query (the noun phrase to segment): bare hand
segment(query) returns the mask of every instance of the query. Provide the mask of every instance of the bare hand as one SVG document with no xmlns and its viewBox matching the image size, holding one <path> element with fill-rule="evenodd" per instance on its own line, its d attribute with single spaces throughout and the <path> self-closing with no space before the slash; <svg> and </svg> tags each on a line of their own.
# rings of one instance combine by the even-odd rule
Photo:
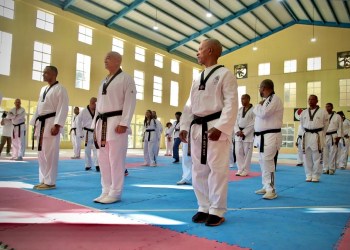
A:
<svg viewBox="0 0 350 250">
<path fill-rule="evenodd" d="M 51 135 L 56 136 L 60 131 L 60 125 L 56 124 L 51 128 Z"/>
<path fill-rule="evenodd" d="M 127 126 L 123 126 L 119 125 L 115 128 L 115 132 L 118 134 L 121 134 L 126 132 L 127 128 Z"/>
<path fill-rule="evenodd" d="M 188 132 L 184 130 L 181 130 L 179 134 L 179 137 L 182 142 L 187 143 L 187 136 Z"/>
<path fill-rule="evenodd" d="M 217 129 L 214 127 L 212 128 L 208 131 L 208 136 L 209 140 L 216 141 L 218 141 L 221 135 L 221 131 Z"/>
</svg>

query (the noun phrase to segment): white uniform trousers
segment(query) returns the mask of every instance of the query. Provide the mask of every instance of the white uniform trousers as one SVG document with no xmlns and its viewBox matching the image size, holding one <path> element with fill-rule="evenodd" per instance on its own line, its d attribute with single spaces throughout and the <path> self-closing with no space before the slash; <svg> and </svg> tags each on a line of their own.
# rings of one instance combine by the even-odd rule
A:
<svg viewBox="0 0 350 250">
<path fill-rule="evenodd" d="M 73 149 L 74 157 L 80 157 L 81 149 L 81 138 L 78 136 L 73 133 L 75 132 L 72 132 L 71 137 Z"/>
<path fill-rule="evenodd" d="M 307 178 L 318 179 L 320 178 L 322 172 L 321 157 L 321 152 L 320 154 L 318 150 L 313 150 L 309 147 L 305 149 L 304 159 L 305 173 Z"/>
<path fill-rule="evenodd" d="M 24 157 L 26 145 L 25 140 L 26 142 L 26 135 L 25 124 L 19 126 L 21 126 L 21 133 L 19 138 L 18 133 L 18 126 L 14 127 L 14 138 L 12 138 L 12 157 L 15 158 L 20 157 Z"/>
<path fill-rule="evenodd" d="M 259 163 L 261 168 L 262 176 L 262 181 L 263 189 L 265 189 L 267 193 L 268 192 L 275 192 L 275 158 L 277 155 L 278 151 L 280 148 L 282 140 L 282 136 L 281 133 L 269 133 L 264 135 L 264 152 L 260 152 L 259 155 Z"/>
<path fill-rule="evenodd" d="M 229 140 L 214 141 L 208 140 L 207 161 L 206 165 L 201 164 L 201 137 L 196 139 L 192 138 L 191 143 L 192 171 L 192 183 L 199 207 L 198 211 L 222 217 L 227 210 L 227 200 L 228 184 L 229 170 L 228 166 L 229 162 L 230 144 L 231 144 Z M 196 129 L 202 129 L 199 125 Z M 195 124 L 192 128 L 197 127 Z"/>
<path fill-rule="evenodd" d="M 237 164 L 238 172 L 240 174 L 249 174 L 252 155 L 253 149 L 253 142 L 235 141 L 235 152 Z"/>
<path fill-rule="evenodd" d="M 333 146 L 332 143 L 332 135 L 328 135 L 326 136 L 325 145 L 323 151 L 323 169 L 324 171 L 329 170 L 335 170 L 336 156 L 336 155 L 338 148 L 335 143 L 335 139 L 333 139 Z"/>
<path fill-rule="evenodd" d="M 304 158 L 303 154 L 304 156 L 303 149 L 303 144 L 302 139 L 298 139 L 297 157 L 297 164 L 303 164 L 303 156 Z"/>
<path fill-rule="evenodd" d="M 338 145 L 337 162 L 337 166 L 341 168 L 346 168 L 347 166 L 348 155 L 349 149 L 350 140 L 345 138 L 341 138 Z"/>
<path fill-rule="evenodd" d="M 92 132 L 88 132 L 89 134 L 88 143 L 87 141 L 87 146 L 85 146 L 85 167 L 90 167 L 99 166 L 98 161 L 97 150 L 94 144 L 93 135 L 92 137 L 93 133 Z M 93 153 L 93 158 L 92 156 Z"/>
<path fill-rule="evenodd" d="M 112 197 L 119 199 L 121 199 L 123 188 L 124 182 L 125 162 L 126 154 L 128 146 L 128 136 L 127 132 L 122 134 L 117 134 L 117 138 L 112 141 L 107 141 L 105 147 L 100 147 L 98 150 L 98 161 L 100 165 L 101 176 L 102 194 L 107 194 Z"/>
<path fill-rule="evenodd" d="M 166 154 L 168 155 L 172 155 L 173 143 L 173 139 L 171 136 L 170 141 L 169 141 L 167 137 L 165 137 L 166 145 Z"/>
<path fill-rule="evenodd" d="M 192 160 L 190 156 L 188 156 L 188 143 L 182 143 L 182 170 L 183 174 L 182 175 L 182 179 L 188 181 L 186 182 L 190 182 L 192 178 Z"/>
<path fill-rule="evenodd" d="M 158 142 L 145 140 L 144 143 L 144 158 L 145 164 L 149 165 L 152 164 L 156 164 L 157 154 L 157 149 Z"/>
<path fill-rule="evenodd" d="M 55 185 L 56 183 L 58 164 L 59 156 L 60 134 L 57 134 L 59 135 L 47 137 L 43 137 L 42 146 L 42 150 L 38 151 L 39 173 L 39 182 L 42 183 L 49 185 Z"/>
</svg>

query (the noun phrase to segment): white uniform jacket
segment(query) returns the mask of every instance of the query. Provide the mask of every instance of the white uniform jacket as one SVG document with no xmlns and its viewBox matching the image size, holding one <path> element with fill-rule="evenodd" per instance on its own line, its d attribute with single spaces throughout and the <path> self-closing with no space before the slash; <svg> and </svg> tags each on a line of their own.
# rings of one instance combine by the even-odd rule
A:
<svg viewBox="0 0 350 250">
<path fill-rule="evenodd" d="M 14 129 L 13 131 L 16 136 L 20 136 L 18 135 L 19 127 L 14 125 L 19 125 L 20 127 L 21 130 L 25 131 L 26 129 L 26 125 L 21 123 L 25 123 L 26 115 L 25 109 L 21 107 L 17 111 L 16 107 L 14 107 L 8 112 L 7 119 L 11 119 L 14 126 Z M 20 125 L 18 124 L 22 124 Z"/>
<path fill-rule="evenodd" d="M 242 137 L 238 136 L 235 135 L 235 141 L 240 141 L 249 142 L 253 142 L 254 138 L 254 127 L 255 115 L 253 111 L 253 106 L 251 105 L 249 109 L 245 112 L 244 111 L 244 107 L 241 107 L 238 111 L 237 119 L 234 128 L 234 134 L 239 131 L 241 131 L 245 134 L 244 141 Z"/>
<path fill-rule="evenodd" d="M 29 124 L 36 125 L 35 136 L 39 136 L 40 126 L 41 122 L 38 120 L 36 120 L 38 116 L 40 116 L 55 112 L 56 112 L 55 117 L 47 118 L 45 122 L 44 137 L 51 137 L 51 128 L 56 124 L 61 125 L 61 131 L 65 124 L 68 112 L 68 108 L 69 100 L 67 92 L 63 85 L 58 83 L 51 87 L 47 86 L 42 87 L 39 97 L 37 108 Z M 44 96 L 45 91 L 46 92 L 45 99 Z"/>
<path fill-rule="evenodd" d="M 180 122 L 174 121 L 172 125 L 168 130 L 169 130 L 169 134 L 171 138 L 172 136 L 174 139 L 179 137 L 180 129 Z M 173 132 L 173 136 L 172 134 Z"/>
<path fill-rule="evenodd" d="M 152 119 L 148 125 L 144 126 L 144 141 L 157 142 L 160 138 L 161 134 L 160 130 L 161 128 L 157 122 L 156 123 L 156 119 Z M 152 130 L 150 131 L 148 133 L 148 130 Z"/>
<path fill-rule="evenodd" d="M 117 134 L 114 129 L 119 125 L 128 127 L 127 132 L 129 134 L 131 134 L 130 124 L 133 116 L 136 103 L 136 88 L 135 83 L 132 77 L 124 72 L 122 72 L 114 78 L 110 83 L 107 89 L 107 92 L 104 96 L 102 93 L 104 81 L 103 80 L 101 84 L 98 91 L 97 102 L 94 120 L 92 124 L 91 128 L 95 129 L 96 136 L 99 143 L 100 143 L 101 139 L 102 120 L 100 119 L 95 123 L 97 115 L 100 113 L 101 114 L 115 111 L 122 110 L 122 115 L 107 118 L 107 127 L 106 140 L 109 141 L 115 140 L 117 138 Z"/>
<path fill-rule="evenodd" d="M 83 109 L 79 114 L 76 119 L 77 132 L 77 136 L 81 137 L 81 138 L 86 136 L 86 130 L 83 129 L 86 128 L 91 129 L 92 123 L 94 116 L 94 115 L 89 108 L 89 106 L 86 107 L 88 108 Z M 91 135 L 92 136 L 92 132 L 89 132 Z"/>
<path fill-rule="evenodd" d="M 337 132 L 331 135 L 325 135 L 328 136 L 332 136 L 333 140 L 338 137 L 340 138 L 343 137 L 343 123 L 342 119 L 340 115 L 334 112 L 332 114 L 328 114 L 329 118 L 329 125 L 326 133 L 328 133 Z"/>
<path fill-rule="evenodd" d="M 303 137 L 304 143 L 304 149 L 308 149 L 306 148 L 310 147 L 312 151 L 319 150 L 319 146 L 323 147 L 325 139 L 325 134 L 328 128 L 329 124 L 328 115 L 326 111 L 321 109 L 317 109 L 311 110 L 310 111 L 310 108 L 303 110 L 303 111 L 300 116 L 300 119 L 301 125 L 304 131 L 305 132 Z M 309 130 L 322 129 L 322 131 L 315 133 L 306 132 L 305 129 Z M 313 116 L 312 121 L 310 115 Z M 319 144 L 318 141 L 318 136 L 319 138 Z"/>
<path fill-rule="evenodd" d="M 181 130 L 189 131 L 191 122 L 193 121 L 195 115 L 200 117 L 204 117 L 215 113 L 221 111 L 221 115 L 219 119 L 208 122 L 208 130 L 214 127 L 222 132 L 219 140 L 229 140 L 231 141 L 233 129 L 236 119 L 238 108 L 237 81 L 231 71 L 224 67 L 221 67 L 214 72 L 208 79 L 204 90 L 199 90 L 201 76 L 199 75 L 196 80 L 193 81 L 189 98 L 183 111 L 180 122 Z M 201 138 L 201 129 L 194 129 L 192 137 L 195 138 Z M 210 71 L 218 65 L 214 65 L 204 70 L 204 77 L 207 77 Z"/>
</svg>

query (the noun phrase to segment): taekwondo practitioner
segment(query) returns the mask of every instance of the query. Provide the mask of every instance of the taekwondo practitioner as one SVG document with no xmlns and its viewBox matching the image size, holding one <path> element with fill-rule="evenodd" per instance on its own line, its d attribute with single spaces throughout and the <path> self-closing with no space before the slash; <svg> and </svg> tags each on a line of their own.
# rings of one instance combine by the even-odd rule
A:
<svg viewBox="0 0 350 250">
<path fill-rule="evenodd" d="M 152 110 L 147 110 L 145 114 L 144 125 L 144 134 L 143 138 L 144 146 L 144 162 L 143 166 L 149 166 L 156 167 L 157 165 L 157 161 L 158 141 L 159 141 L 158 136 L 160 136 L 159 132 L 160 128 L 158 124 L 152 114 Z"/>
<path fill-rule="evenodd" d="M 177 112 L 175 113 L 176 121 L 174 121 L 172 127 L 170 128 L 170 132 L 173 133 L 174 142 L 173 145 L 173 156 L 174 160 L 173 163 L 179 163 L 179 148 L 181 143 L 181 139 L 179 138 L 180 126 L 180 121 L 182 113 L 183 112 Z"/>
<path fill-rule="evenodd" d="M 270 200 L 277 198 L 277 193 L 275 187 L 275 173 L 277 162 L 278 152 L 282 143 L 282 138 L 281 129 L 283 122 L 283 104 L 280 98 L 275 94 L 273 81 L 269 79 L 266 79 L 261 82 L 259 89 L 260 95 L 263 99 L 259 104 L 254 107 L 255 120 L 254 127 L 255 133 L 254 144 L 259 150 L 259 162 L 262 174 L 262 182 L 263 186 L 262 189 L 255 191 L 256 194 L 263 194 L 263 198 Z"/>
<path fill-rule="evenodd" d="M 156 157 L 158 157 L 160 148 L 160 142 L 161 136 L 163 132 L 163 127 L 161 123 L 157 118 L 157 116 L 156 111 L 152 111 L 152 115 L 155 120 L 156 124 L 157 122 L 158 133 L 157 137 L 158 139 L 156 149 L 157 149 L 156 153 Z"/>
<path fill-rule="evenodd" d="M 297 162 L 296 166 L 303 166 L 303 149 L 302 138 L 304 133 L 304 129 L 303 131 L 301 124 L 299 124 L 298 131 L 298 136 L 296 141 L 297 153 Z"/>
<path fill-rule="evenodd" d="M 173 143 L 172 136 L 171 128 L 172 124 L 171 122 L 167 122 L 166 125 L 167 129 L 165 131 L 165 137 L 166 147 L 166 151 L 165 156 L 172 156 Z"/>
<path fill-rule="evenodd" d="M 336 167 L 336 160 L 338 148 L 338 144 L 341 137 L 343 137 L 343 124 L 342 119 L 333 109 L 333 103 L 326 103 L 326 110 L 328 114 L 328 119 L 329 125 L 327 131 L 326 130 L 325 143 L 323 153 L 323 174 L 335 175 Z"/>
<path fill-rule="evenodd" d="M 91 128 L 92 126 L 93 119 L 95 115 L 96 105 L 97 100 L 94 96 L 90 100 L 89 105 L 84 109 L 80 113 L 77 117 L 77 123 L 76 121 L 77 129 L 77 136 L 80 138 L 84 138 L 85 144 L 85 171 L 91 170 L 94 165 L 98 173 L 100 171 L 97 154 L 97 150 L 94 143 L 93 134 L 94 130 Z M 93 153 L 93 158 L 92 156 Z"/>
<path fill-rule="evenodd" d="M 71 124 L 71 128 L 70 132 L 73 149 L 74 156 L 70 158 L 73 159 L 80 159 L 81 147 L 81 137 L 77 136 L 77 124 L 76 126 L 77 119 L 76 119 L 80 112 L 79 107 L 75 107 L 74 110 L 74 115 Z"/>
<path fill-rule="evenodd" d="M 11 159 L 19 161 L 22 161 L 25 153 L 26 143 L 26 127 L 25 123 L 26 117 L 26 113 L 25 109 L 21 107 L 21 101 L 20 99 L 16 99 L 14 103 L 15 107 L 11 109 L 8 113 L 7 118 L 12 120 L 13 127 L 12 144 L 12 157 Z"/>
<path fill-rule="evenodd" d="M 8 112 L 4 111 L 2 115 L 1 124 L 2 127 L 3 125 L 2 131 L 0 147 L 0 156 L 1 154 L 4 146 L 6 143 L 6 156 L 11 156 L 11 152 L 10 154 L 12 141 L 13 131 L 13 125 L 11 119 L 6 119 Z"/>
<path fill-rule="evenodd" d="M 217 39 L 206 39 L 200 43 L 197 55 L 198 63 L 205 66 L 204 71 L 194 80 L 192 84 L 189 98 L 184 109 L 180 124 L 181 130 L 179 136 L 183 142 L 188 142 L 188 151 L 190 152 L 192 160 L 192 181 L 193 187 L 198 203 L 198 211 L 192 218 L 193 223 L 205 223 L 206 226 L 217 226 L 222 224 L 225 220 L 224 215 L 227 210 L 227 200 L 229 169 L 228 166 L 231 141 L 233 129 L 237 114 L 238 101 L 237 92 L 237 82 L 235 77 L 230 70 L 221 65 L 217 64 L 218 59 L 221 55 L 222 51 L 222 45 Z"/>
<path fill-rule="evenodd" d="M 337 166 L 341 169 L 343 170 L 346 169 L 347 165 L 349 148 L 350 140 L 349 141 L 350 131 L 350 121 L 347 119 L 342 111 L 336 112 L 341 116 L 343 123 L 343 136 L 340 140 L 338 145 L 337 162 Z"/>
<path fill-rule="evenodd" d="M 48 66 L 44 68 L 43 77 L 44 81 L 48 82 L 48 86 L 41 87 L 37 108 L 30 122 L 30 124 L 34 126 L 34 134 L 37 138 L 38 142 L 39 179 L 40 183 L 34 186 L 34 189 L 43 190 L 52 189 L 56 189 L 56 183 L 58 163 L 59 156 L 60 134 L 67 118 L 69 101 L 66 89 L 56 80 L 58 73 L 56 66 Z M 34 150 L 34 137 L 32 147 Z"/>
<path fill-rule="evenodd" d="M 102 191 L 100 196 L 94 199 L 94 202 L 105 204 L 117 202 L 121 200 L 123 189 L 125 174 L 125 161 L 128 145 L 128 136 L 131 132 L 130 124 L 134 113 L 136 102 L 136 87 L 133 78 L 121 70 L 122 57 L 119 53 L 111 51 L 106 56 L 104 61 L 105 67 L 109 73 L 106 78 L 102 81 L 98 91 L 96 110 L 92 128 L 94 128 L 94 137 L 95 145 L 98 150 L 98 161 L 100 166 Z"/>
<path fill-rule="evenodd" d="M 237 166 L 238 170 L 235 176 L 241 176 L 243 177 L 248 175 L 250 171 L 250 167 L 253 149 L 254 133 L 254 124 L 255 116 L 253 110 L 253 106 L 250 102 L 250 97 L 248 94 L 244 94 L 241 98 L 242 107 L 238 111 L 237 119 L 234 127 L 235 141 L 234 139 L 235 147 L 234 145 Z"/>
<path fill-rule="evenodd" d="M 322 171 L 321 157 L 324 145 L 325 139 L 325 135 L 328 128 L 329 119 L 326 111 L 319 108 L 318 104 L 318 99 L 316 95 L 310 95 L 308 100 L 309 108 L 306 109 L 301 113 L 300 118 L 301 125 L 304 131 L 303 140 L 304 162 L 306 178 L 306 182 L 319 182 Z"/>
</svg>

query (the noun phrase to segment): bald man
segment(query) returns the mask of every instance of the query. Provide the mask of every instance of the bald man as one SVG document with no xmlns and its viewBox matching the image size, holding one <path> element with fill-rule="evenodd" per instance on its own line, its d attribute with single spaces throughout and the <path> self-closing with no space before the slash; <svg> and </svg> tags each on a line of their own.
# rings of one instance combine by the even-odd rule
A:
<svg viewBox="0 0 350 250">
<path fill-rule="evenodd" d="M 230 70 L 217 63 L 222 51 L 222 45 L 217 39 L 207 39 L 201 42 L 197 54 L 197 59 L 200 64 L 205 66 L 205 69 L 197 79 L 193 81 L 189 98 L 186 104 L 181 118 L 180 125 L 181 130 L 179 136 L 183 142 L 189 142 L 189 149 L 192 159 L 192 180 L 193 186 L 198 203 L 198 211 L 192 218 L 193 223 L 205 223 L 206 226 L 217 226 L 222 224 L 225 220 L 224 215 L 227 210 L 227 195 L 229 171 L 229 157 L 232 134 L 237 114 L 238 105 L 237 88 L 237 82 L 235 77 Z"/>
<path fill-rule="evenodd" d="M 12 121 L 13 126 L 12 145 L 12 158 L 13 160 L 22 161 L 24 156 L 26 146 L 25 142 L 26 138 L 26 124 L 25 126 L 26 113 L 25 109 L 21 106 L 21 101 L 20 99 L 16 99 L 14 103 L 15 107 L 8 112 L 7 119 L 11 119 Z"/>
<path fill-rule="evenodd" d="M 93 135 L 94 129 L 91 128 L 93 120 L 95 114 L 97 98 L 93 97 L 90 100 L 89 105 L 78 114 L 76 123 L 77 127 L 77 137 L 84 139 L 85 149 L 85 170 L 91 170 L 94 166 L 97 172 L 101 171 L 100 170 L 97 157 L 97 150 L 94 144 Z M 93 153 L 93 158 L 92 156 Z"/>
<path fill-rule="evenodd" d="M 109 52 L 106 56 L 104 61 L 105 67 L 109 73 L 106 78 L 102 81 L 98 91 L 96 111 L 92 128 L 94 128 L 95 144 L 98 150 L 98 158 L 101 174 L 102 191 L 100 196 L 94 199 L 94 202 L 105 204 L 117 202 L 121 200 L 124 182 L 125 166 L 125 161 L 128 144 L 128 134 L 131 134 L 130 124 L 134 113 L 136 102 L 136 88 L 135 83 L 132 77 L 121 70 L 122 56 L 116 52 Z"/>
<path fill-rule="evenodd" d="M 67 92 L 63 85 L 57 81 L 58 69 L 54 66 L 48 66 L 44 68 L 43 79 L 49 84 L 41 88 L 37 108 L 30 122 L 31 125 L 34 125 L 34 131 L 38 141 L 39 179 L 40 183 L 34 186 L 34 189 L 43 190 L 55 189 L 56 187 L 57 172 L 59 155 L 60 135 L 65 124 L 68 112 L 68 105 L 69 101 Z"/>
</svg>

